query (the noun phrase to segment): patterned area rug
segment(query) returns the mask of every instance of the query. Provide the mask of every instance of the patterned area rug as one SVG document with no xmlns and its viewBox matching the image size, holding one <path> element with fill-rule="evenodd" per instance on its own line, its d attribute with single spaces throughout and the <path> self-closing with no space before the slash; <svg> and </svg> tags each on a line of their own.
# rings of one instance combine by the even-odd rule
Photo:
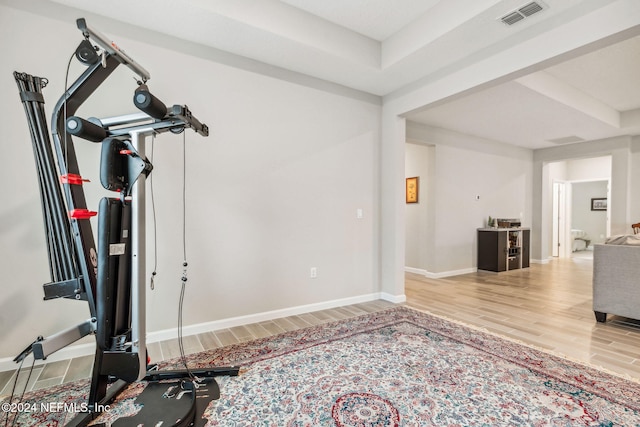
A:
<svg viewBox="0 0 640 427">
<path fill-rule="evenodd" d="M 216 365 L 243 365 L 240 376 L 218 378 L 222 396 L 206 409 L 207 426 L 544 426 L 640 426 L 640 384 L 611 374 L 404 307 L 399 307 L 339 322 L 327 324 L 189 356 L 189 366 L 195 368 Z M 83 382 L 32 393 L 25 402 L 52 401 L 74 402 L 82 397 Z M 98 422 L 109 423 L 121 416 L 136 413 L 135 395 L 144 385 L 138 384 L 130 387 Z M 15 426 L 60 425 L 65 414 L 40 412 L 21 415 Z"/>
</svg>

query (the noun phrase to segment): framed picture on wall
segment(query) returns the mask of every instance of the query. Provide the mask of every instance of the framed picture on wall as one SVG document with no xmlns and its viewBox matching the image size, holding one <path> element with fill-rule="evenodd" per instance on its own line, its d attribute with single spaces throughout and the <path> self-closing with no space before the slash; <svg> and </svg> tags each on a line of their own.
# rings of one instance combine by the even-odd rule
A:
<svg viewBox="0 0 640 427">
<path fill-rule="evenodd" d="M 406 178 L 406 203 L 418 203 L 419 177 L 412 177 L 410 178 Z"/>
<path fill-rule="evenodd" d="M 607 198 L 591 198 L 591 211 L 606 211 L 607 209 Z"/>
</svg>

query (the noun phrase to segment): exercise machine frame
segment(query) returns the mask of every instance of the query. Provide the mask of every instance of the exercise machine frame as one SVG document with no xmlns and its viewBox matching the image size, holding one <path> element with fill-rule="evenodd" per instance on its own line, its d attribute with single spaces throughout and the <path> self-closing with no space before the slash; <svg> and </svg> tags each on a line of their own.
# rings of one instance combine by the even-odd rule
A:
<svg viewBox="0 0 640 427">
<path fill-rule="evenodd" d="M 87 25 L 85 19 L 77 19 L 77 25 L 85 38 L 76 51 L 76 56 L 89 67 L 67 90 L 56 104 L 52 117 L 53 152 L 48 139 L 43 111 L 44 99 L 40 92 L 47 80 L 22 73 L 14 73 L 30 125 L 40 184 L 52 282 L 43 285 L 45 299 L 66 298 L 88 301 L 90 318 L 78 325 L 45 338 L 39 337 L 14 359 L 19 362 L 32 352 L 35 359 L 46 359 L 49 355 L 89 334 L 96 334 L 96 350 L 88 401 L 88 412 L 79 414 L 68 426 L 86 425 L 131 382 L 192 377 L 212 377 L 220 375 L 238 375 L 239 368 L 234 366 L 194 370 L 148 371 L 146 344 L 146 290 L 145 251 L 146 179 L 154 167 L 145 156 L 145 141 L 147 137 L 168 131 L 178 133 L 188 128 L 205 137 L 209 134 L 208 127 L 196 119 L 187 106 L 175 105 L 169 108 L 149 92 L 146 85 L 150 74 L 107 38 Z M 74 115 L 78 109 L 121 63 L 130 68 L 140 79 L 134 95 L 134 105 L 142 112 L 101 119 L 91 118 L 87 120 Z M 97 249 L 89 219 L 98 213 L 88 211 L 72 136 L 102 143 L 101 180 L 106 189 L 118 191 L 118 198 L 104 199 L 100 207 Z M 60 183 L 54 182 L 55 168 L 54 150 Z M 116 150 L 115 159 L 109 157 L 110 150 Z M 121 174 L 114 178 L 114 168 Z M 68 222 L 60 219 L 68 215 Z M 114 259 L 123 260 L 112 265 Z"/>
</svg>

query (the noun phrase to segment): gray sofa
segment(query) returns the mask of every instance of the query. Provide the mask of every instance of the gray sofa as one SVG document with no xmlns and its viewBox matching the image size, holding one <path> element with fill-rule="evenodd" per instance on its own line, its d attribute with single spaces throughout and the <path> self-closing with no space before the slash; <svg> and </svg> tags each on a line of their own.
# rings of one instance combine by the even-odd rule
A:
<svg viewBox="0 0 640 427">
<path fill-rule="evenodd" d="M 605 322 L 608 314 L 618 315 L 635 319 L 640 319 L 640 236 L 633 235 L 629 236 L 618 236 L 608 240 L 606 244 L 594 244 L 593 271 L 593 311 L 598 322 Z"/>
</svg>

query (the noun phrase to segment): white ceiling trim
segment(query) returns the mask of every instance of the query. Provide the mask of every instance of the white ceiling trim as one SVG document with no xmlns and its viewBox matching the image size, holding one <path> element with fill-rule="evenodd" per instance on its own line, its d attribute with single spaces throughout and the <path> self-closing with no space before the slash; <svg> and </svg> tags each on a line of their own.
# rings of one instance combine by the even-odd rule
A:
<svg viewBox="0 0 640 427">
<path fill-rule="evenodd" d="M 631 134 L 640 134 L 640 108 L 632 110 L 628 110 L 621 113 L 621 125 L 623 129 L 635 128 L 635 131 L 631 131 Z"/>
<path fill-rule="evenodd" d="M 539 71 L 517 79 L 515 80 L 522 85 L 554 100 L 577 110 L 609 125 L 617 128 L 621 128 L 621 122 L 620 113 L 608 105 L 592 97 L 586 93 L 562 81 L 543 71 Z"/>
<path fill-rule="evenodd" d="M 485 0 L 481 2 L 474 0 L 460 0 L 456 1 L 443 1 L 438 3 L 425 14 L 418 17 L 412 22 L 382 43 L 382 69 L 387 68 L 405 59 L 409 56 L 428 46 L 438 39 L 481 14 L 488 8 L 500 2 L 502 0 Z"/>
<path fill-rule="evenodd" d="M 447 112 L 457 119 L 448 123 L 452 130 L 484 136 L 485 127 L 504 130 L 501 134 L 491 133 L 493 139 L 535 148 L 550 146 L 548 140 L 577 135 L 587 140 L 626 133 L 636 135 L 640 128 L 640 113 L 620 110 L 638 108 L 639 88 L 620 89 L 621 82 L 636 82 L 640 53 L 626 55 L 613 51 L 603 60 L 627 71 L 617 73 L 620 83 L 592 77 L 603 56 L 565 65 L 560 63 L 640 34 L 640 0 L 544 0 L 545 9 L 511 26 L 505 25 L 498 18 L 525 4 L 527 0 L 184 0 L 173 0 L 36 0 L 40 3 L 65 5 L 88 14 L 98 15 L 175 40 L 178 50 L 183 41 L 265 66 L 248 67 L 285 79 L 299 76 L 382 98 L 382 103 L 410 120 L 423 120 L 427 124 L 434 125 L 431 117 L 439 117 L 438 108 L 442 105 L 521 77 L 519 84 L 505 86 L 514 91 L 516 86 L 527 89 L 519 109 L 528 108 L 524 118 L 547 120 L 555 116 L 565 127 L 552 123 L 530 128 L 526 137 L 520 139 L 518 126 L 490 126 L 501 118 L 484 116 L 482 122 L 475 111 L 462 112 L 463 102 Z M 490 95 L 476 108 L 491 111 L 499 100 Z M 574 85 L 569 76 L 577 72 L 583 77 Z M 640 44 L 624 44 L 624 53 Z M 549 68 L 544 74 L 524 75 Z M 544 111 L 534 111 L 535 105 L 544 105 Z M 513 111 L 502 111 L 501 115 L 512 115 L 516 118 Z M 607 95 L 613 86 L 618 86 L 615 94 Z M 578 124 L 578 131 L 570 129 L 570 124 Z M 475 123 L 475 129 L 468 128 L 468 123 Z M 279 70 L 273 74 L 265 69 Z"/>
<path fill-rule="evenodd" d="M 219 17 L 224 17 L 234 22 L 233 34 L 241 34 L 251 29 L 258 29 L 264 32 L 263 36 L 273 36 L 286 40 L 292 41 L 315 51 L 321 51 L 339 58 L 371 67 L 379 68 L 380 62 L 380 43 L 372 39 L 299 9 L 288 5 L 280 1 L 258 0 L 182 0 L 187 6 L 195 9 L 186 16 L 204 15 L 204 19 L 215 19 Z M 209 34 L 215 38 L 207 38 L 205 44 L 210 44 L 217 38 L 230 39 L 229 34 L 221 34 L 217 31 Z M 202 27 L 196 27 L 189 29 L 197 36 Z M 250 39 L 255 44 L 256 39 Z"/>
<path fill-rule="evenodd" d="M 535 33 L 527 30 L 542 21 L 537 15 L 551 16 L 570 9 L 571 5 L 580 4 L 580 0 L 552 0 L 558 5 L 532 17 L 520 25 L 507 28 L 497 18 L 502 12 L 513 8 L 520 0 L 426 0 L 426 5 L 414 0 L 388 0 L 400 5 L 409 4 L 417 14 L 398 31 L 381 42 L 279 0 L 181 0 L 179 8 L 173 0 L 109 0 L 50 0 L 55 2 L 137 26 L 240 55 L 245 57 L 380 96 L 388 94 L 451 65 L 466 66 L 471 61 L 478 60 L 477 52 L 499 43 L 503 49 L 505 42 L 516 44 Z M 335 18 L 344 10 L 350 10 L 342 0 L 323 0 L 322 5 L 313 5 L 310 0 L 289 0 L 288 3 L 319 7 L 329 10 Z M 356 16 L 353 9 L 350 18 L 353 26 L 367 20 Z M 364 6 L 365 0 L 353 0 L 361 4 L 362 15 L 373 14 Z M 410 17 L 405 13 L 399 22 L 407 21 Z"/>
<path fill-rule="evenodd" d="M 378 41 L 383 41 L 404 28 L 417 18 L 428 12 L 432 13 L 431 8 L 441 2 L 440 0 L 323 0 L 279 0 L 299 9 L 303 10 L 358 33 Z M 449 0 L 450 4 L 456 0 Z"/>
</svg>

